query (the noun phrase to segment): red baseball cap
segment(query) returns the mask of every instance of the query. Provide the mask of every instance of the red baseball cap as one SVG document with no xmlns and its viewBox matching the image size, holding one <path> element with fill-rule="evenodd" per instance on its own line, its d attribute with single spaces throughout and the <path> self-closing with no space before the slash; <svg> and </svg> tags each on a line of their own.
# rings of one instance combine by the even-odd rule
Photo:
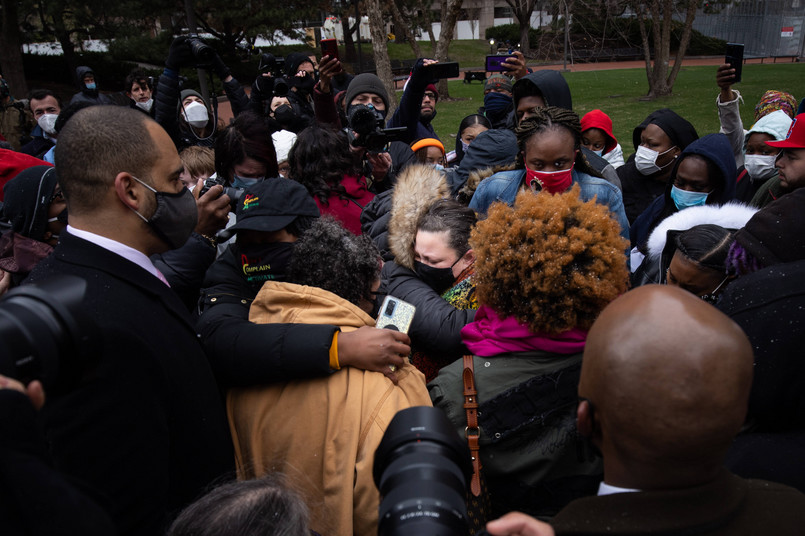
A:
<svg viewBox="0 0 805 536">
<path fill-rule="evenodd" d="M 789 129 L 785 140 L 779 141 L 771 141 L 765 143 L 768 145 L 777 148 L 790 148 L 805 149 L 805 113 L 796 116 L 793 121 Z M 803 120 L 800 124 L 799 120 Z"/>
</svg>

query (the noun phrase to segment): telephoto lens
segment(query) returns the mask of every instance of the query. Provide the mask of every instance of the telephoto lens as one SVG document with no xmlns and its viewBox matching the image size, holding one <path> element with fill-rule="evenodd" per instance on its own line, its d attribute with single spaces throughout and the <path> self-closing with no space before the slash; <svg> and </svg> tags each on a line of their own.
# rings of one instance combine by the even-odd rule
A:
<svg viewBox="0 0 805 536">
<path fill-rule="evenodd" d="M 433 407 L 418 406 L 400 410 L 391 421 L 375 453 L 373 476 L 381 496 L 378 525 L 378 535 L 383 536 L 401 535 L 467 536 L 468 528 L 465 498 L 466 490 L 472 471 L 469 449 L 465 441 L 460 438 L 443 412 Z"/>
</svg>

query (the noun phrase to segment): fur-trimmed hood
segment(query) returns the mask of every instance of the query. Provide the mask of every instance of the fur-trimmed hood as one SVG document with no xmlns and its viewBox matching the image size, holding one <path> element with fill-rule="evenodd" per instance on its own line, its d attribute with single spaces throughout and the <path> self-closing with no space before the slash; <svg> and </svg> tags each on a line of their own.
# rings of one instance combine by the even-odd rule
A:
<svg viewBox="0 0 805 536">
<path fill-rule="evenodd" d="M 391 214 L 388 229 L 388 236 L 389 246 L 397 264 L 413 270 L 414 266 L 414 243 L 418 224 L 423 215 L 427 212 L 431 205 L 440 199 L 449 197 L 450 191 L 444 174 L 432 166 L 415 164 L 405 168 L 398 177 L 392 196 Z"/>
<path fill-rule="evenodd" d="M 658 259 L 662 254 L 666 244 L 668 230 L 683 231 L 702 224 L 715 224 L 727 229 L 740 229 L 744 227 L 749 219 L 757 212 L 757 208 L 734 202 L 721 205 L 707 205 L 692 207 L 675 213 L 664 220 L 652 231 L 648 241 L 648 257 L 652 260 Z"/>
<path fill-rule="evenodd" d="M 498 172 L 516 169 L 516 162 L 511 162 L 513 163 L 478 169 L 469 173 L 467 180 L 461 189 L 456 192 L 455 199 L 465 204 L 469 204 L 480 182 Z"/>
</svg>

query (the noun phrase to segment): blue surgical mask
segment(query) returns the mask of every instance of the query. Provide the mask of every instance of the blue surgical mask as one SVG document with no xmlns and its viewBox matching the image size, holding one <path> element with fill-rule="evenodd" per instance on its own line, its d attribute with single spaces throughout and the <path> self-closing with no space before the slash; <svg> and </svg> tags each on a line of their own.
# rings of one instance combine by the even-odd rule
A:
<svg viewBox="0 0 805 536">
<path fill-rule="evenodd" d="M 603 149 L 595 151 L 591 151 L 598 156 L 603 157 Z"/>
<path fill-rule="evenodd" d="M 244 189 L 264 180 L 266 178 L 264 177 L 250 178 L 233 175 L 232 186 L 238 188 Z"/>
<path fill-rule="evenodd" d="M 672 184 L 671 197 L 675 204 L 678 210 L 683 210 L 687 208 L 705 205 L 708 196 L 710 192 L 696 192 L 683 190 Z"/>
<path fill-rule="evenodd" d="M 433 164 L 433 167 L 438 170 L 440 171 L 444 171 L 444 166 L 440 164 Z"/>
<path fill-rule="evenodd" d="M 462 140 L 460 140 L 461 146 L 464 153 L 466 153 L 468 149 L 469 145 L 470 144 L 466 143 Z"/>
<path fill-rule="evenodd" d="M 92 90 L 96 89 L 96 83 L 94 82 L 89 82 L 91 83 L 86 83 L 85 86 L 87 89 Z"/>
</svg>

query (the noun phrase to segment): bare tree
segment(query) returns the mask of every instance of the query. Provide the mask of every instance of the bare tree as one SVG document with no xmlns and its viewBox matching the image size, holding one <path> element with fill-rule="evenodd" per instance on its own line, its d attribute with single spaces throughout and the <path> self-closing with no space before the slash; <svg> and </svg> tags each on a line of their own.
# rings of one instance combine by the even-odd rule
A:
<svg viewBox="0 0 805 536">
<path fill-rule="evenodd" d="M 394 87 L 393 78 L 387 46 L 387 37 L 381 4 L 381 0 L 366 0 L 365 4 L 368 14 L 375 64 L 378 76 L 381 80 L 386 88 L 389 99 L 389 109 L 387 114 L 390 118 L 397 106 L 397 99 Z"/>
<path fill-rule="evenodd" d="M 13 95 L 19 97 L 27 95 L 28 89 L 25 77 L 21 49 L 21 44 L 16 0 L 2 0 L 2 30 L 0 34 L 0 48 L 3 52 L 0 56 L 0 67 L 2 67 L 4 77 L 8 83 Z"/>
<path fill-rule="evenodd" d="M 438 61 L 447 61 L 449 48 L 450 44 L 453 39 L 455 32 L 455 27 L 463 4 L 463 0 L 442 0 L 441 5 L 441 29 L 439 38 L 436 49 L 435 56 Z M 449 98 L 449 93 L 446 79 L 440 80 L 438 89 L 441 98 Z"/>
<path fill-rule="evenodd" d="M 649 91 L 648 96 L 657 97 L 670 95 L 689 43 L 694 19 L 701 0 L 684 0 L 678 3 L 674 0 L 632 0 L 632 6 L 637 16 L 642 40 Z M 674 10 L 677 5 L 681 9 L 685 10 L 685 19 L 676 54 L 673 67 L 670 67 L 671 48 L 671 34 Z M 652 29 L 654 58 L 652 64 L 648 25 L 649 21 Z"/>
<path fill-rule="evenodd" d="M 506 2 L 512 9 L 520 27 L 520 49 L 522 53 L 527 55 L 530 51 L 530 45 L 528 33 L 530 28 L 530 20 L 537 0 L 506 0 Z"/>
<path fill-rule="evenodd" d="M 412 30 L 413 25 L 410 17 L 403 13 L 396 1 L 393 0 L 388 2 L 392 17 L 395 23 L 395 29 L 404 35 L 405 38 L 411 46 L 414 57 L 418 58 L 423 57 L 420 47 Z"/>
</svg>

